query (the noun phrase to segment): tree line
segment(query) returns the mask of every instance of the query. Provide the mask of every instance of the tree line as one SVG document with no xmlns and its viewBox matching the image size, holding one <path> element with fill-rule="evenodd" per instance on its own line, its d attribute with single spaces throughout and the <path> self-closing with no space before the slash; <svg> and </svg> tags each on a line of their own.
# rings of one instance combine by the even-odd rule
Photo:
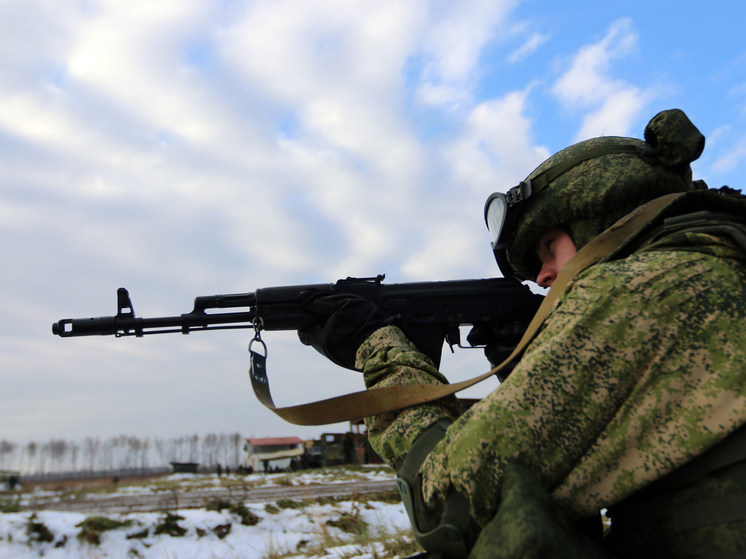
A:
<svg viewBox="0 0 746 559">
<path fill-rule="evenodd" d="M 235 468 L 241 464 L 244 444 L 244 437 L 238 433 L 229 434 L 222 433 L 200 436 L 196 434 L 171 438 L 149 437 L 142 438 L 129 435 L 123 435 L 106 438 L 88 437 L 81 441 L 69 441 L 62 439 L 53 439 L 43 442 L 32 441 L 24 444 L 19 444 L 6 440 L 0 440 L 0 470 L 20 471 L 25 474 L 41 474 L 71 472 L 104 472 L 131 469 L 145 469 L 169 466 L 170 462 L 184 462 L 199 463 L 202 467 L 213 468 L 219 466 Z"/>
</svg>

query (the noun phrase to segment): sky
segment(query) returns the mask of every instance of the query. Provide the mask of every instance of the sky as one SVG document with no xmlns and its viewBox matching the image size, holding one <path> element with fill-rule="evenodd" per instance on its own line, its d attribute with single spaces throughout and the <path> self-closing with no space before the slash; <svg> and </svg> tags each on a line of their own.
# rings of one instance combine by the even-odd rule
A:
<svg viewBox="0 0 746 559">
<path fill-rule="evenodd" d="M 510 189 L 551 154 L 577 141 L 602 134 L 641 137 L 646 124 L 660 109 L 682 108 L 707 138 L 707 148 L 692 170 L 712 187 L 740 187 L 746 163 L 746 45 L 741 28 L 746 8 L 737 1 L 555 2 L 535 0 L 0 0 L 0 438 L 17 442 L 119 435 L 168 436 L 222 432 L 309 438 L 346 429 L 346 425 L 299 427 L 282 421 L 255 400 L 247 375 L 249 330 L 129 338 L 60 338 L 52 335 L 51 324 L 59 319 L 115 315 L 117 287 L 128 287 L 136 316 L 177 315 L 191 311 L 194 297 L 386 274 L 386 283 L 498 277 L 483 219 L 483 203 L 490 193 Z M 337 367 L 298 341 L 295 332 L 266 332 L 267 368 L 277 406 L 293 405 L 363 389 L 361 375 Z M 479 350 L 460 350 L 444 356 L 442 370 L 453 381 L 474 377 L 490 368 Z M 488 381 L 466 396 L 482 396 L 496 387 Z"/>
</svg>

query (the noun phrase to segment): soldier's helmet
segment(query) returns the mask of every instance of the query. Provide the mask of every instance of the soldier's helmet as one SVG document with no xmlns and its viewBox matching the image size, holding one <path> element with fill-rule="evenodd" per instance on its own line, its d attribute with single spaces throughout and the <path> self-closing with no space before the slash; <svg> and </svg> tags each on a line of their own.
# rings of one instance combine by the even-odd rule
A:
<svg viewBox="0 0 746 559">
<path fill-rule="evenodd" d="M 507 192 L 492 194 L 485 205 L 485 218 L 491 233 L 493 250 L 503 275 L 533 281 L 542 267 L 534 248 L 542 233 L 555 228 L 562 228 L 569 234 L 578 250 L 600 233 L 637 207 L 662 195 L 707 187 L 700 181 L 692 181 L 690 163 L 698 158 L 704 149 L 705 138 L 680 109 L 662 111 L 652 119 L 645 128 L 644 141 L 625 137 L 600 137 L 580 142 L 556 153 L 534 170 L 527 179 Z"/>
</svg>

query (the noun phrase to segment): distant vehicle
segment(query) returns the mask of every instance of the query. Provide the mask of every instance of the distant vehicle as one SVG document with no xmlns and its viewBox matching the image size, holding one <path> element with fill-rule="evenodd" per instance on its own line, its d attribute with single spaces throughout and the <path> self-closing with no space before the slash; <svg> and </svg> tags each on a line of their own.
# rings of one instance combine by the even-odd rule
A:
<svg viewBox="0 0 746 559">
<path fill-rule="evenodd" d="M 280 471 L 290 469 L 293 462 L 301 458 L 305 452 L 302 439 L 296 437 L 276 437 L 272 438 L 256 438 L 246 439 L 244 449 L 243 468 L 248 471 L 261 472 Z"/>
</svg>

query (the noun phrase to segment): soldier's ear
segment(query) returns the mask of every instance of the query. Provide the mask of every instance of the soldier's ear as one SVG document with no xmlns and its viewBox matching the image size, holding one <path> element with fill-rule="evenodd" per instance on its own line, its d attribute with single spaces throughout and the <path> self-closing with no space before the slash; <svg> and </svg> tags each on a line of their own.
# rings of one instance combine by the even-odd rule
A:
<svg viewBox="0 0 746 559">
<path fill-rule="evenodd" d="M 676 169 L 685 167 L 700 156 L 704 148 L 705 138 L 689 119 L 684 112 L 678 109 L 673 109 L 660 112 L 649 122 L 645 129 L 644 135 L 646 143 L 654 148 L 658 160 L 666 166 Z"/>
</svg>

